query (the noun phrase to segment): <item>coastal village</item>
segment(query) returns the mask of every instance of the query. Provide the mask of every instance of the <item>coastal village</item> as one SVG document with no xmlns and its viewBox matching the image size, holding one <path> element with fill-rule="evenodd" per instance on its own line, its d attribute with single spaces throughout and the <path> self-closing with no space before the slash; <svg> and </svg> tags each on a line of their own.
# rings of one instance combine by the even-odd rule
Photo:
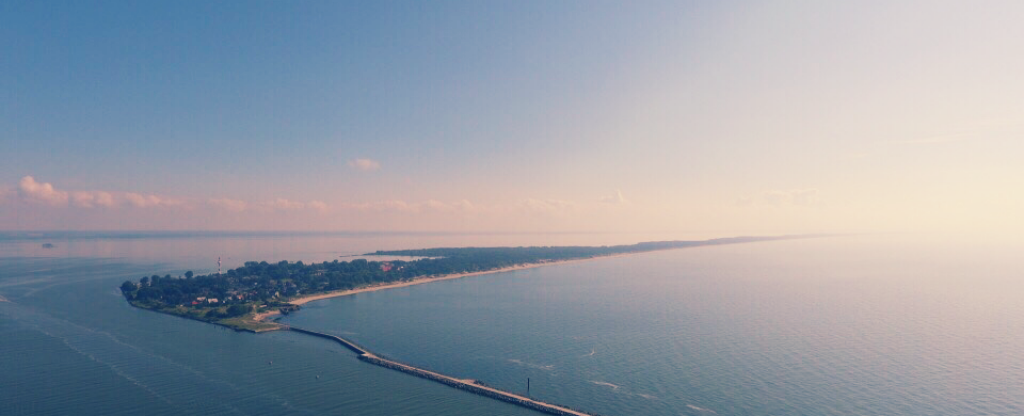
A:
<svg viewBox="0 0 1024 416">
<path fill-rule="evenodd" d="M 338 293 L 456 275 L 498 271 L 512 267 L 547 264 L 555 262 L 696 246 L 762 241 L 781 237 L 741 238 L 700 241 L 663 241 L 614 246 L 516 247 L 479 247 L 378 251 L 347 261 L 332 260 L 320 263 L 248 261 L 239 267 L 222 272 L 219 258 L 217 273 L 196 276 L 190 271 L 178 277 L 156 275 L 143 277 L 136 282 L 126 280 L 121 286 L 122 294 L 133 306 L 197 320 L 224 325 L 238 330 L 259 331 L 279 329 L 280 325 L 268 322 L 260 322 L 259 318 L 274 314 L 288 314 L 298 309 L 305 299 L 332 293 Z M 384 260 L 388 257 L 400 257 L 410 260 Z M 383 259 L 379 261 L 367 260 L 375 257 Z"/>
</svg>

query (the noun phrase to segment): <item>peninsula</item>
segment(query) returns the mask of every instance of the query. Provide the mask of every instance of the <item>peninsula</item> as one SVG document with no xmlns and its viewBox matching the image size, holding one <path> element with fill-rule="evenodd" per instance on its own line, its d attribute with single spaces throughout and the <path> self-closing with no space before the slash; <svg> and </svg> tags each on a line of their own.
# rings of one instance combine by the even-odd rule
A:
<svg viewBox="0 0 1024 416">
<path fill-rule="evenodd" d="M 689 247 L 774 240 L 800 237 L 739 237 L 699 241 L 669 241 L 640 243 L 632 245 L 585 247 L 579 246 L 563 247 L 438 248 L 367 253 L 363 257 L 382 256 L 407 257 L 412 260 L 370 261 L 363 258 L 310 264 L 282 261 L 275 264 L 251 262 L 222 274 L 195 276 L 189 271 L 181 278 L 153 276 L 141 278 L 138 283 L 127 281 L 120 286 L 123 294 L 133 306 L 223 325 L 239 330 L 257 332 L 284 329 L 331 340 L 356 353 L 361 361 L 439 383 L 468 392 L 555 416 L 590 416 L 594 414 L 488 386 L 478 381 L 453 377 L 382 357 L 346 339 L 330 334 L 263 321 L 269 315 L 291 313 L 307 302 L 332 297 L 510 270 L 598 258 Z"/>
<path fill-rule="evenodd" d="M 612 246 L 575 246 L 438 248 L 373 252 L 361 256 L 372 258 L 376 256 L 407 257 L 412 260 L 371 261 L 364 258 L 308 264 L 284 261 L 274 263 L 250 261 L 223 274 L 195 275 L 190 271 L 179 277 L 153 275 L 141 278 L 138 282 L 126 281 L 119 287 L 128 302 L 136 307 L 221 325 L 242 331 L 261 332 L 284 329 L 284 325 L 265 321 L 267 317 L 297 311 L 304 303 L 321 299 L 463 277 L 605 257 L 681 248 L 809 237 L 805 236 L 783 236 L 779 237 L 740 237 L 693 241 L 664 241 Z"/>
</svg>

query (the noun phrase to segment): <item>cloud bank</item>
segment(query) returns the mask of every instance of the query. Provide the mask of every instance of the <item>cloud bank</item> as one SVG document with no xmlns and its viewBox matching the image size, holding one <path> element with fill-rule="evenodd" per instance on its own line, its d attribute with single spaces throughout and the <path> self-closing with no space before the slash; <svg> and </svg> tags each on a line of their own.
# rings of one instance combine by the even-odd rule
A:
<svg viewBox="0 0 1024 416">
<path fill-rule="evenodd" d="M 25 176 L 19 182 L 18 189 L 18 193 L 21 198 L 26 201 L 58 206 L 67 204 L 68 200 L 68 193 L 63 191 L 56 190 L 51 183 L 42 183 L 38 182 L 31 176 Z"/>
<path fill-rule="evenodd" d="M 125 193 L 124 196 L 125 200 L 132 206 L 140 208 L 157 207 L 169 207 L 180 206 L 184 204 L 181 200 L 167 198 L 151 194 L 146 195 L 135 193 Z"/>
<path fill-rule="evenodd" d="M 76 191 L 70 193 L 72 205 L 83 208 L 93 208 L 98 206 L 102 207 L 111 208 L 115 206 L 114 196 L 110 192 L 96 191 L 92 192 L 86 191 Z"/>
<path fill-rule="evenodd" d="M 236 213 L 245 211 L 248 207 L 248 203 L 245 201 L 227 198 L 215 198 L 207 200 L 207 204 L 214 208 Z"/>
<path fill-rule="evenodd" d="M 86 209 L 101 208 L 116 208 L 120 206 L 129 206 L 139 208 L 183 206 L 185 201 L 152 194 L 128 193 L 118 193 L 103 191 L 86 191 L 82 190 L 68 191 L 58 189 L 51 183 L 38 181 L 32 176 L 24 176 L 19 182 L 15 192 L 20 202 L 31 204 L 40 204 L 58 207 L 63 206 Z M 0 191 L 0 200 L 4 195 Z"/>
<path fill-rule="evenodd" d="M 70 218 L 78 218 L 74 211 L 91 212 L 81 227 L 183 228 L 206 227 L 213 221 L 220 227 L 244 229 L 305 229 L 313 227 L 340 229 L 470 229 L 502 227 L 545 229 L 587 216 L 607 215 L 606 206 L 628 203 L 621 192 L 584 203 L 554 198 L 536 198 L 514 199 L 490 203 L 473 202 L 466 199 L 451 200 L 427 199 L 413 201 L 394 199 L 365 202 L 332 202 L 278 198 L 251 200 L 229 197 L 198 198 L 183 196 L 169 196 L 141 190 L 131 192 L 61 189 L 53 184 L 37 180 L 32 176 L 25 176 L 13 187 L 0 186 L 0 202 L 7 201 L 3 205 L 48 206 L 52 209 L 29 211 L 37 213 L 34 220 L 41 224 L 55 224 Z"/>
</svg>

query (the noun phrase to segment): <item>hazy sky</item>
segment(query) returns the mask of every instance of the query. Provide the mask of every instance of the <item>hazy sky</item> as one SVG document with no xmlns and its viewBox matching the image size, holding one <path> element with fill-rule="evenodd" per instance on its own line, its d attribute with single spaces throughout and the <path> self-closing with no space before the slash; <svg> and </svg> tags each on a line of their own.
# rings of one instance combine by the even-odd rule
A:
<svg viewBox="0 0 1024 416">
<path fill-rule="evenodd" d="M 13 0 L 0 3 L 0 229 L 186 229 L 538 231 L 672 231 L 722 235 L 866 231 L 965 231 L 1024 234 L 1024 4 L 1018 1 L 926 1 L 624 2 L 570 1 L 368 2 L 62 2 Z"/>
</svg>

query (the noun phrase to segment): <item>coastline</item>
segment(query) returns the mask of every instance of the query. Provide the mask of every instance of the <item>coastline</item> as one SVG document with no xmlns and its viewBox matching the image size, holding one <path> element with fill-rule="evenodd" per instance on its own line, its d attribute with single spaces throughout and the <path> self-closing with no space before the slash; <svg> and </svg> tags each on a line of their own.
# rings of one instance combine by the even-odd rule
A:
<svg viewBox="0 0 1024 416">
<path fill-rule="evenodd" d="M 448 274 L 435 277 L 419 277 L 411 280 L 392 283 L 368 286 L 360 288 L 304 296 L 288 301 L 289 304 L 300 305 L 319 300 L 353 295 L 363 293 L 412 286 L 434 282 L 488 274 L 505 272 L 526 269 L 544 265 L 547 263 L 537 263 L 526 265 L 518 265 L 499 269 L 477 272 Z"/>
<path fill-rule="evenodd" d="M 684 248 L 678 247 L 627 253 L 622 253 L 580 258 L 524 264 L 484 271 L 464 273 L 456 273 L 432 277 L 420 277 L 410 280 L 386 284 L 382 284 L 346 290 L 302 296 L 286 301 L 287 304 L 298 307 L 307 303 L 325 299 L 348 296 L 357 294 L 404 287 L 456 279 L 557 265 L 576 263 L 600 259 L 637 255 L 647 253 Z M 291 329 L 286 325 L 270 319 L 286 315 L 278 309 L 219 320 L 208 320 L 160 309 L 148 307 L 133 302 L 129 302 L 132 306 L 180 317 L 223 326 L 238 331 L 251 332 L 256 334 Z"/>
<path fill-rule="evenodd" d="M 628 256 L 655 252 L 664 250 L 652 250 L 642 252 L 614 254 L 610 255 L 533 263 L 516 265 L 497 269 L 475 272 L 450 274 L 433 277 L 419 277 L 412 280 L 364 287 L 360 288 L 302 296 L 286 302 L 293 305 L 302 305 L 314 301 L 363 293 L 411 286 L 461 278 L 529 269 L 541 267 L 582 262 L 594 260 Z M 266 316 L 271 316 L 275 312 L 271 312 Z"/>
<path fill-rule="evenodd" d="M 638 255 L 673 250 L 686 249 L 724 244 L 740 244 L 767 241 L 806 238 L 827 237 L 831 235 L 825 234 L 806 235 L 771 237 L 762 237 L 756 240 L 721 242 L 722 239 L 702 241 L 698 244 L 683 246 L 659 248 L 637 251 L 561 260 L 549 260 L 477 272 L 457 273 L 432 277 L 418 277 L 407 281 L 369 286 L 353 289 L 302 296 L 286 301 L 290 304 L 298 306 L 318 300 L 347 296 L 362 293 L 410 286 L 460 278 L 513 271 L 548 266 L 575 263 L 603 259 Z M 261 320 L 276 313 L 259 314 Z M 742 239 L 750 237 L 737 237 L 734 239 Z M 374 254 L 367 254 L 366 257 Z"/>
<path fill-rule="evenodd" d="M 396 281 L 331 292 L 319 292 L 287 298 L 279 299 L 262 306 L 263 310 L 253 310 L 245 314 L 227 318 L 209 317 L 202 311 L 196 314 L 184 305 L 173 307 L 157 303 L 129 301 L 133 306 L 224 326 L 236 330 L 256 333 L 288 329 L 289 325 L 278 322 L 281 316 L 300 309 L 302 305 L 315 301 L 364 293 L 469 277 L 522 270 L 546 266 L 561 265 L 608 258 L 630 256 L 648 253 L 713 245 L 745 243 L 786 239 L 820 237 L 824 235 L 756 237 L 736 237 L 693 242 L 685 241 L 673 241 L 640 243 L 630 246 L 616 246 L 618 252 L 607 253 L 579 253 L 580 257 L 557 260 L 539 258 L 524 260 L 535 262 L 520 263 L 507 267 L 471 272 L 452 273 L 445 275 L 430 275 L 414 277 L 408 280 Z M 122 291 L 140 288 L 138 284 L 133 286 L 130 281 L 122 285 Z M 362 256 L 388 255 L 387 251 L 377 254 L 370 253 Z M 222 316 L 226 314 L 222 307 L 218 312 Z"/>
<path fill-rule="evenodd" d="M 483 271 L 421 276 L 404 281 L 366 286 L 358 288 L 324 293 L 317 293 L 274 302 L 263 306 L 266 310 L 226 319 L 204 321 L 236 330 L 257 333 L 284 330 L 289 330 L 335 340 L 358 354 L 358 358 L 365 362 L 440 383 L 451 387 L 544 413 L 560 416 L 590 416 L 594 414 L 568 407 L 545 402 L 518 394 L 490 387 L 480 382 L 450 376 L 380 357 L 345 339 L 336 336 L 298 328 L 279 322 L 279 317 L 300 309 L 301 305 L 320 300 L 449 280 L 557 265 L 576 263 L 600 259 L 630 256 L 648 253 L 716 244 L 716 243 L 656 248 L 637 251 L 620 252 L 612 254 L 600 254 L 562 260 L 540 260 L 534 263 L 526 263 Z M 197 320 L 204 320 L 184 314 L 176 313 L 170 310 L 145 307 L 135 302 L 129 302 L 134 306 Z M 273 321 L 267 322 L 271 317 L 277 317 Z"/>
<path fill-rule="evenodd" d="M 676 249 L 655 250 L 633 253 L 625 253 L 591 257 L 517 265 L 503 268 L 484 271 L 443 275 L 435 277 L 420 277 L 407 281 L 369 286 L 353 289 L 303 296 L 287 301 L 290 305 L 300 306 L 310 302 L 339 297 L 349 296 L 361 293 L 365 293 L 411 286 L 476 276 L 536 268 L 540 267 L 575 263 L 601 259 L 636 255 L 660 251 Z M 265 322 L 270 318 L 283 315 L 279 310 L 257 313 L 249 317 L 243 318 L 242 321 L 250 321 L 257 324 L 274 325 L 277 327 L 254 331 L 256 333 L 287 329 L 287 325 L 275 322 Z"/>
</svg>

